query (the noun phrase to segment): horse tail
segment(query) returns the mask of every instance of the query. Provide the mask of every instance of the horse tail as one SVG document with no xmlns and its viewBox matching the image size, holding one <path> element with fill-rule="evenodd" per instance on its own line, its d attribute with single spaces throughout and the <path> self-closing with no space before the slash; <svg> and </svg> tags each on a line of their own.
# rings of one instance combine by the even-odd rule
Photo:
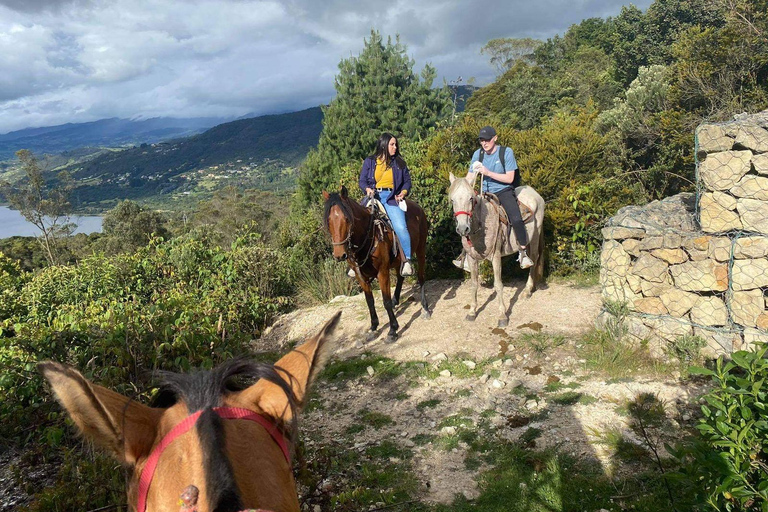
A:
<svg viewBox="0 0 768 512">
<path fill-rule="evenodd" d="M 534 287 L 542 283 L 543 283 L 544 265 L 544 253 L 545 243 L 543 226 L 541 226 L 538 232 L 537 249 L 536 261 L 532 270 L 534 279 Z"/>
</svg>

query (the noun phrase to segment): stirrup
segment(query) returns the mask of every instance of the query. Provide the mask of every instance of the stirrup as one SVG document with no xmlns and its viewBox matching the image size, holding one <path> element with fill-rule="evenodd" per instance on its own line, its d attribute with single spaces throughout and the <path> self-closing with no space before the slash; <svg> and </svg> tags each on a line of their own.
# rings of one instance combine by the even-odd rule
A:
<svg viewBox="0 0 768 512">
<path fill-rule="evenodd" d="M 519 251 L 518 259 L 521 269 L 527 269 L 533 266 L 535 264 L 532 260 L 527 254 L 526 250 L 524 249 Z"/>
<path fill-rule="evenodd" d="M 404 277 L 411 276 L 414 274 L 413 268 L 410 262 L 411 261 L 406 260 L 403 264 L 401 270 L 400 275 Z"/>
</svg>

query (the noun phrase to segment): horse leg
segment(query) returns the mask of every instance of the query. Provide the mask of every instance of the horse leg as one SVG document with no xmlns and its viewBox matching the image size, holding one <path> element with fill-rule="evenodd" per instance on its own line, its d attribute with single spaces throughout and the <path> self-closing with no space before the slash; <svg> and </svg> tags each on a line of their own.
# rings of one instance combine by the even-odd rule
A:
<svg viewBox="0 0 768 512">
<path fill-rule="evenodd" d="M 394 342 L 398 336 L 397 331 L 399 327 L 395 314 L 391 293 L 389 279 L 389 266 L 383 265 L 379 271 L 378 278 L 382 295 L 383 303 L 389 317 L 390 327 L 386 341 L 390 343 Z"/>
<path fill-rule="evenodd" d="M 420 244 L 420 249 L 417 253 L 418 269 L 417 277 L 420 288 L 420 294 L 423 317 L 426 319 L 430 319 L 431 315 L 425 291 L 426 248 L 425 247 L 426 243 L 424 242 Z"/>
<path fill-rule="evenodd" d="M 492 261 L 494 276 L 494 288 L 496 293 L 499 306 L 499 314 L 498 327 L 502 328 L 508 326 L 508 317 L 506 313 L 506 308 L 504 303 L 503 294 L 502 270 L 501 259 L 501 251 L 497 250 L 494 254 Z"/>
<path fill-rule="evenodd" d="M 360 282 L 361 286 L 363 289 L 371 320 L 371 324 L 370 333 L 368 337 L 368 341 L 372 341 L 376 337 L 376 333 L 379 324 L 379 320 L 375 309 L 374 300 L 371 287 L 369 282 Z"/>
<path fill-rule="evenodd" d="M 403 276 L 399 275 L 399 273 L 398 272 L 395 291 L 393 298 L 393 305 L 395 306 L 399 305 L 400 301 L 401 290 L 404 279 Z"/>
<path fill-rule="evenodd" d="M 543 280 L 543 265 L 544 261 L 543 254 L 543 231 L 540 231 L 535 237 L 535 244 L 532 244 L 532 254 L 535 254 L 534 266 L 529 270 L 529 274 L 526 286 L 524 290 L 524 298 L 530 298 L 533 292 L 537 289 L 537 285 Z"/>
<path fill-rule="evenodd" d="M 476 319 L 477 311 L 477 292 L 479 285 L 479 271 L 478 269 L 479 261 L 472 258 L 467 254 L 466 258 L 469 258 L 470 265 L 471 287 L 470 293 L 472 302 L 470 312 L 465 318 L 467 321 L 473 321 Z"/>
</svg>

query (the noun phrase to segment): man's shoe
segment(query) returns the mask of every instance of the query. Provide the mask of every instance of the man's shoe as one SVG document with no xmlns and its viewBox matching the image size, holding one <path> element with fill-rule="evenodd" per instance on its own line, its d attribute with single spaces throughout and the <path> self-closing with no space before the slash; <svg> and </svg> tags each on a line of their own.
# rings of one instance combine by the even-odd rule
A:
<svg viewBox="0 0 768 512">
<path fill-rule="evenodd" d="M 527 254 L 525 250 L 521 250 L 519 254 L 519 261 L 521 269 L 527 269 L 533 266 L 535 264 Z"/>
<path fill-rule="evenodd" d="M 401 276 L 412 276 L 414 272 L 412 266 L 410 262 L 406 260 L 402 267 L 401 272 Z"/>
<path fill-rule="evenodd" d="M 468 258 L 466 255 L 464 255 L 455 260 L 452 260 L 452 263 L 458 268 L 463 270 L 467 272 L 471 272 L 471 270 Z"/>
<path fill-rule="evenodd" d="M 352 278 L 356 277 L 356 273 L 354 269 L 352 268 L 350 268 L 347 273 L 348 276 Z"/>
</svg>

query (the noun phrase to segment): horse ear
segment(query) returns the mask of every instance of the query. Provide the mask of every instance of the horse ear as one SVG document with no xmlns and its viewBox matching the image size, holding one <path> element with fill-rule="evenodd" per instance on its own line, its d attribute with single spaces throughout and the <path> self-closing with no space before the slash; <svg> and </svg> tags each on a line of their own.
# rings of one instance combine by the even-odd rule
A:
<svg viewBox="0 0 768 512">
<path fill-rule="evenodd" d="M 325 200 L 328 200 L 330 196 L 330 195 L 325 189 L 324 191 L 323 189 L 322 194 Z"/>
<path fill-rule="evenodd" d="M 327 322 L 313 338 L 290 352 L 275 363 L 275 369 L 284 378 L 291 388 L 296 399 L 297 411 L 304 407 L 311 384 L 323 368 L 336 347 L 335 339 L 331 336 L 339 321 L 341 310 Z M 248 408 L 256 407 L 265 413 L 275 418 L 288 422 L 293 418 L 288 398 L 282 389 L 277 385 L 262 378 L 256 383 L 240 393 L 235 399 L 241 405 Z"/>
<path fill-rule="evenodd" d="M 145 406 L 122 395 L 90 382 L 74 369 L 65 365 L 49 361 L 38 364 L 38 368 L 50 384 L 55 396 L 84 435 L 111 453 L 116 459 L 129 464 L 135 464 L 138 459 L 149 454 L 156 437 L 157 429 L 163 411 Z"/>
<path fill-rule="evenodd" d="M 348 193 L 347 189 L 343 184 L 340 190 L 340 191 L 340 193 L 341 197 L 345 199 L 348 197 Z"/>
<path fill-rule="evenodd" d="M 479 173 L 475 172 L 469 172 L 465 177 L 466 181 L 467 181 L 473 189 Z"/>
<path fill-rule="evenodd" d="M 456 179 L 455 175 L 451 172 L 449 174 L 449 178 L 450 184 L 453 184 Z"/>
</svg>

